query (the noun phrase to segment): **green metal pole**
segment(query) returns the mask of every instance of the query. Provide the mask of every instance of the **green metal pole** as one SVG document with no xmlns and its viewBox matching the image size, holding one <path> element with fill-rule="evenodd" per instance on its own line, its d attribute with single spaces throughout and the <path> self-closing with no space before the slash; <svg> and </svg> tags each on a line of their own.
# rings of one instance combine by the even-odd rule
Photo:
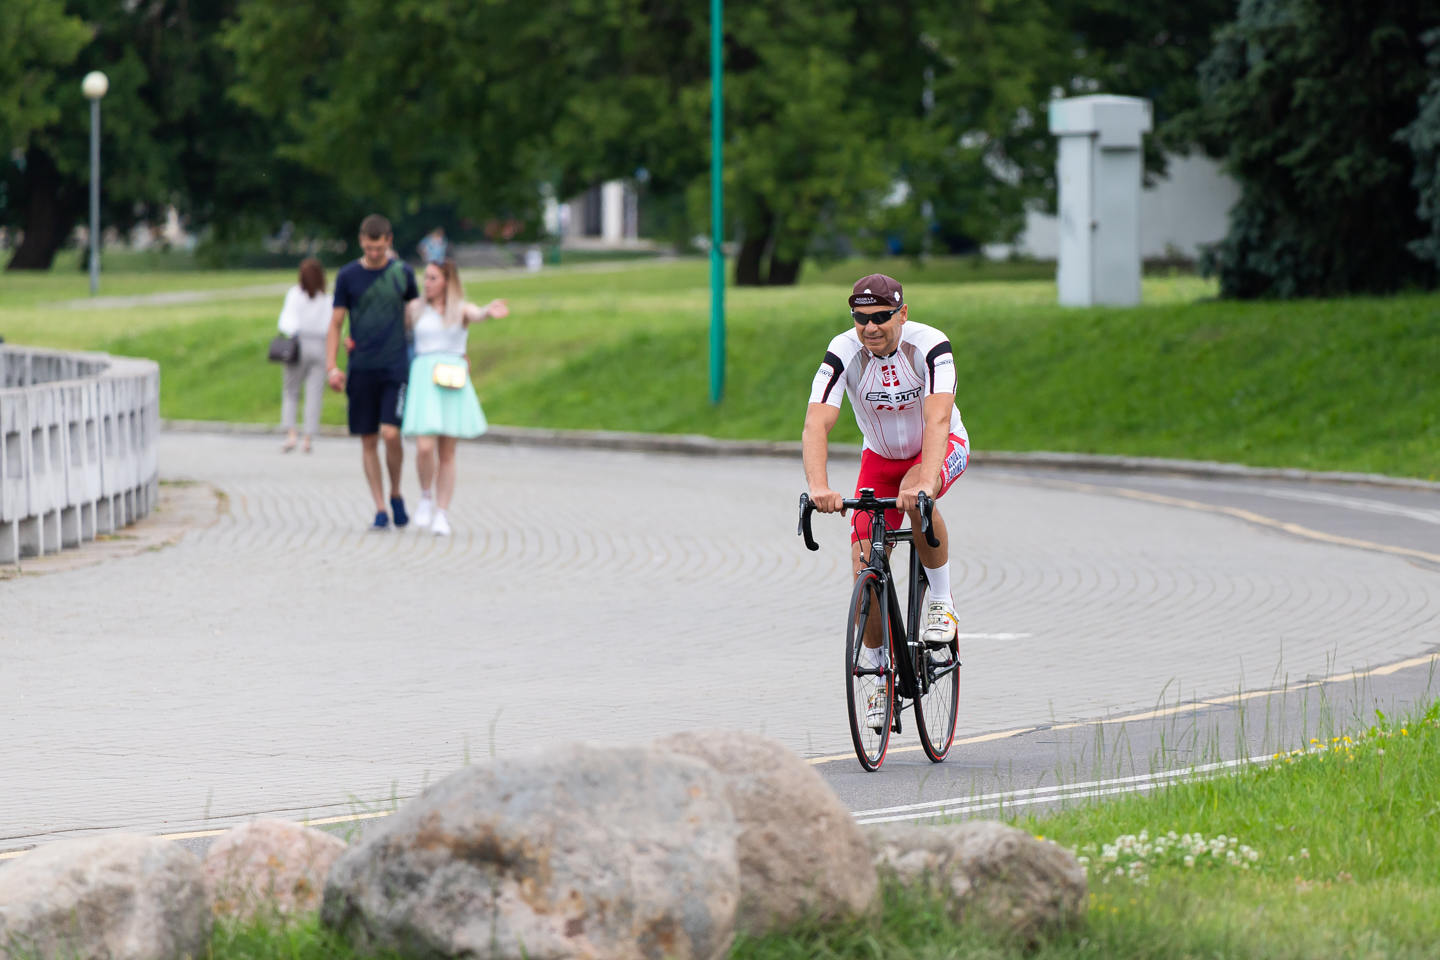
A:
<svg viewBox="0 0 1440 960">
<path fill-rule="evenodd" d="M 725 264 L 723 250 L 723 190 L 722 167 L 723 126 L 722 41 L 722 0 L 711 0 L 712 152 L 711 160 L 712 232 L 710 257 L 711 271 L 710 396 L 712 405 L 719 405 L 723 396 L 725 373 L 725 335 L 724 302 Z"/>
</svg>

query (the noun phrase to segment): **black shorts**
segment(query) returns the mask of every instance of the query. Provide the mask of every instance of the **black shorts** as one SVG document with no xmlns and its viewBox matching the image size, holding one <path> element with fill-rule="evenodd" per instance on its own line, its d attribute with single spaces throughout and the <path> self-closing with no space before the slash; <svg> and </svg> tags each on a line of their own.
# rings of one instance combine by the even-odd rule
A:
<svg viewBox="0 0 1440 960">
<path fill-rule="evenodd" d="M 350 435 L 366 435 L 378 433 L 381 424 L 401 425 L 403 416 L 406 380 L 387 370 L 358 370 L 347 373 L 346 390 L 348 401 L 348 422 Z"/>
</svg>

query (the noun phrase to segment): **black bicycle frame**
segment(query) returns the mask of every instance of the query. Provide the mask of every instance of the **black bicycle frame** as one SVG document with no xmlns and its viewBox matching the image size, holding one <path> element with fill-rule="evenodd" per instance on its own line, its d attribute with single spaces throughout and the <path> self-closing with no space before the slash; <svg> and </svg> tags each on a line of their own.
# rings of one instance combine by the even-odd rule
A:
<svg viewBox="0 0 1440 960">
<path fill-rule="evenodd" d="M 889 618 L 892 639 L 904 636 L 904 655 L 896 654 L 897 691 L 900 697 L 916 700 L 920 697 L 929 683 L 917 675 L 916 666 L 919 660 L 919 604 L 926 580 L 914 543 L 914 530 L 889 530 L 885 522 L 884 512 L 896 506 L 894 498 L 875 498 L 873 489 L 865 488 L 859 491 L 859 498 L 842 500 L 845 507 L 869 513 L 872 519 L 870 556 L 864 559 L 862 574 L 867 570 L 876 573 L 882 598 Z M 910 543 L 908 618 L 902 615 L 892 572 L 888 560 L 889 549 L 898 543 Z M 802 494 L 800 500 L 801 513 L 798 533 L 804 537 L 807 548 L 813 551 L 819 548 L 812 535 L 810 519 L 815 507 L 807 494 Z M 932 548 L 940 546 L 930 522 L 933 500 L 922 493 L 918 504 L 921 516 L 921 531 Z M 897 702 L 896 718 L 897 732 L 900 713 Z"/>
<path fill-rule="evenodd" d="M 919 606 L 925 580 L 910 530 L 886 530 L 882 510 L 872 512 L 872 536 L 878 527 L 881 536 L 872 539 L 870 556 L 865 559 L 865 570 L 877 572 L 882 597 L 889 616 L 892 641 L 897 648 L 903 643 L 903 654 L 896 652 L 897 691 L 900 697 L 914 701 L 923 693 L 921 680 L 915 672 L 916 652 L 920 645 L 918 636 Z M 895 580 L 888 559 L 889 548 L 898 543 L 910 543 L 909 572 L 910 593 L 907 599 L 908 616 L 902 616 Z M 899 715 L 897 703 L 897 725 Z"/>
</svg>

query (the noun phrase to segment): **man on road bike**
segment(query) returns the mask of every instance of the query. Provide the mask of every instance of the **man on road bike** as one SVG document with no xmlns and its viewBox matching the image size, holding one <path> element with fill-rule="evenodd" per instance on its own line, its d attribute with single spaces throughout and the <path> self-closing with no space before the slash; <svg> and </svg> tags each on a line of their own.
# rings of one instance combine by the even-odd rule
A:
<svg viewBox="0 0 1440 960">
<path fill-rule="evenodd" d="M 840 512 L 844 495 L 830 488 L 827 477 L 828 437 L 839 417 L 842 396 L 848 396 L 864 441 L 856 489 L 873 488 L 877 497 L 897 497 L 898 510 L 886 512 L 885 521 L 890 530 L 899 528 L 901 510 L 909 514 L 913 530 L 920 527 L 917 497 L 922 491 L 938 501 L 965 470 L 969 457 L 969 439 L 955 403 L 956 371 L 951 343 L 939 329 L 910 321 L 900 282 L 874 273 L 857 281 L 848 300 L 855 328 L 833 337 L 813 382 L 802 438 L 803 461 L 810 498 L 821 513 Z M 936 504 L 931 519 L 940 546 L 932 548 L 917 534 L 914 544 L 931 590 L 921 639 L 937 653 L 956 637 L 957 627 L 949 577 L 947 528 Z M 857 577 L 871 543 L 871 515 L 856 511 L 852 523 L 852 565 Z M 884 666 L 879 618 L 872 618 L 864 641 L 868 668 Z M 883 684 L 871 697 L 866 717 L 872 728 L 883 724 L 885 688 Z"/>
</svg>

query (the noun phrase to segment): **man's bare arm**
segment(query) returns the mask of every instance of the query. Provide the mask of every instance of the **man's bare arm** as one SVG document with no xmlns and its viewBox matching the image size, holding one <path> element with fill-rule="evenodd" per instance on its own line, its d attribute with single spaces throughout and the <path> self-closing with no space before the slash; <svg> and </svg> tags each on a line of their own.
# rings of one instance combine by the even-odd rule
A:
<svg viewBox="0 0 1440 960">
<path fill-rule="evenodd" d="M 840 511 L 843 495 L 830 489 L 828 482 L 828 436 L 838 420 L 840 409 L 825 403 L 809 403 L 802 435 L 802 458 L 810 497 L 822 513 L 831 513 Z"/>
</svg>

